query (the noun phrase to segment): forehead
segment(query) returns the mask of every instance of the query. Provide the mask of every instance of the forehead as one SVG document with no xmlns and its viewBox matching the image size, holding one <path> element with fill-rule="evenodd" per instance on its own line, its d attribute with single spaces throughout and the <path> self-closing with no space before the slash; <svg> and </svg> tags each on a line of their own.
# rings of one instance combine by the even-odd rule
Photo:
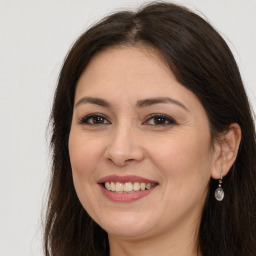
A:
<svg viewBox="0 0 256 256">
<path fill-rule="evenodd" d="M 85 71 L 92 68 L 95 68 L 96 64 L 97 68 L 104 67 L 105 70 L 107 66 L 111 69 L 111 64 L 115 63 L 121 68 L 125 67 L 129 70 L 131 63 L 141 68 L 139 71 L 141 71 L 143 67 L 144 71 L 146 71 L 156 67 L 157 66 L 161 69 L 165 69 L 168 73 L 172 74 L 170 70 L 167 63 L 160 52 L 156 49 L 150 46 L 139 44 L 134 45 L 120 45 L 109 47 L 93 56 L 88 65 Z M 143 64 L 143 66 L 140 65 Z"/>
<path fill-rule="evenodd" d="M 119 85 L 118 89 L 123 89 L 128 86 L 130 88 L 135 87 L 138 89 L 152 88 L 152 83 L 153 83 L 160 88 L 160 84 L 165 84 L 166 80 L 175 79 L 163 58 L 158 52 L 158 51 L 149 47 L 135 46 L 117 46 L 115 47 L 109 48 L 99 53 L 93 57 L 82 74 L 77 85 L 77 91 L 79 92 L 82 88 L 90 91 L 100 89 L 111 90 L 112 85 Z"/>
<path fill-rule="evenodd" d="M 202 106 L 194 93 L 179 83 L 171 72 L 166 62 L 158 51 L 149 47 L 135 46 L 118 46 L 104 50 L 93 57 L 82 74 L 77 85 L 75 97 L 75 101 L 79 100 L 79 98 L 87 96 L 92 97 L 98 97 L 106 99 L 109 101 L 119 101 L 117 103 L 137 101 L 147 98 L 164 97 L 170 97 L 182 102 L 189 104 L 188 108 L 198 105 Z"/>
</svg>

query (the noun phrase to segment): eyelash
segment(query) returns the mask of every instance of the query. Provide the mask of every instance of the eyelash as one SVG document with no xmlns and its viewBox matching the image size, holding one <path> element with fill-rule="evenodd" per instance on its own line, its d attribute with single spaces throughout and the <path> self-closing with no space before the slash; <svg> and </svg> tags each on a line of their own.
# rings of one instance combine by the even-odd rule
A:
<svg viewBox="0 0 256 256">
<path fill-rule="evenodd" d="M 94 114 L 90 114 L 80 119 L 79 121 L 81 124 L 92 125 L 99 125 L 110 124 L 110 123 L 104 115 L 95 113 Z M 102 118 L 100 119 L 104 121 L 104 123 L 90 123 L 89 120 L 92 119 L 92 121 L 95 120 L 97 121 L 96 118 Z M 106 119 L 107 121 L 105 124 Z"/>
<path fill-rule="evenodd" d="M 176 121 L 172 118 L 163 114 L 150 114 L 152 115 L 148 116 L 145 122 L 142 123 L 159 127 L 160 126 L 167 126 L 177 124 Z M 101 114 L 93 113 L 95 114 L 90 114 L 84 117 L 79 120 L 79 123 L 87 125 L 101 125 L 110 124 L 110 122 L 107 117 Z M 160 123 L 156 124 L 157 123 L 151 124 L 149 124 L 150 119 L 151 120 L 155 121 L 153 122 L 160 121 Z M 94 121 L 103 121 L 103 123 L 94 123 Z M 91 118 L 91 123 L 90 121 Z"/>
<path fill-rule="evenodd" d="M 151 124 L 148 125 L 159 126 L 157 127 L 162 126 L 167 126 L 177 124 L 175 120 L 172 118 L 166 115 L 162 114 L 152 114 L 148 116 L 146 121 L 142 124 L 148 123 L 151 119 L 155 121 L 158 119 L 159 122 L 160 120 L 160 124 L 155 124 L 157 123 Z M 164 123 L 161 123 L 161 121 L 164 121 Z"/>
</svg>

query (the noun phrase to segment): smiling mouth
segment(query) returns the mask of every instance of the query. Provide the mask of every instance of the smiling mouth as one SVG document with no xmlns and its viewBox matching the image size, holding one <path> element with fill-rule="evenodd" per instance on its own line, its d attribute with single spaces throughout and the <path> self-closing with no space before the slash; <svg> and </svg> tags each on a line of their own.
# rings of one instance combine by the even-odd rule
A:
<svg viewBox="0 0 256 256">
<path fill-rule="evenodd" d="M 102 178 L 97 182 L 99 186 L 100 185 L 102 193 L 111 201 L 115 203 L 130 203 L 140 199 L 146 197 L 154 191 L 156 187 L 160 184 L 156 181 L 150 180 L 139 176 L 131 175 L 123 176 L 115 175 L 111 175 Z"/>
<path fill-rule="evenodd" d="M 126 182 L 124 183 L 120 182 L 116 182 L 111 181 L 102 183 L 102 186 L 107 190 L 112 192 L 121 193 L 129 193 L 141 191 L 148 190 L 158 185 L 157 183 L 153 183 L 137 182 Z"/>
</svg>

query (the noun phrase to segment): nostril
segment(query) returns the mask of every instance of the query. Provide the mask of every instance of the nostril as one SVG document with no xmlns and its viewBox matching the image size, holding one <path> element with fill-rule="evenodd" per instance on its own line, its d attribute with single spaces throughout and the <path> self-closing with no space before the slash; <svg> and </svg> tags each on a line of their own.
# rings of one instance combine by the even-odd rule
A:
<svg viewBox="0 0 256 256">
<path fill-rule="evenodd" d="M 119 166 L 125 166 L 125 165 L 134 161 L 136 160 L 131 158 L 125 159 L 126 158 L 122 155 L 117 155 L 119 156 L 115 156 L 109 157 L 108 156 L 107 161 L 115 164 Z"/>
<path fill-rule="evenodd" d="M 131 162 L 135 160 L 133 159 L 129 159 L 125 160 L 125 162 Z"/>
</svg>

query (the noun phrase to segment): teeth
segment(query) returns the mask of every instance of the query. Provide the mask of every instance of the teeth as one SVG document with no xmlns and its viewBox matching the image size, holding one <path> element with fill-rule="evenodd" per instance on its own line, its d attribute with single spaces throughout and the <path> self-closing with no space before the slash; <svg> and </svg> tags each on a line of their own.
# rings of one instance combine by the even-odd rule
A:
<svg viewBox="0 0 256 256">
<path fill-rule="evenodd" d="M 116 185 L 116 191 L 119 192 L 123 192 L 124 190 L 124 184 L 119 182 L 117 182 Z"/>
<path fill-rule="evenodd" d="M 124 184 L 124 192 L 129 192 L 133 191 L 133 184 L 130 182 L 128 182 Z"/>
<path fill-rule="evenodd" d="M 133 182 L 135 183 L 129 182 L 124 183 L 116 182 L 105 182 L 105 188 L 110 191 L 115 192 L 130 192 L 143 190 L 148 189 L 155 186 L 157 184 L 151 183 L 147 183 Z"/>
<path fill-rule="evenodd" d="M 108 190 L 111 190 L 111 186 L 110 182 L 106 182 L 105 184 L 105 188 Z"/>
<path fill-rule="evenodd" d="M 139 182 L 135 182 L 133 185 L 134 192 L 135 191 L 139 191 L 141 187 L 141 184 Z"/>
<path fill-rule="evenodd" d="M 113 182 L 111 182 L 111 185 L 110 190 L 112 191 L 116 191 L 116 184 Z"/>
</svg>

